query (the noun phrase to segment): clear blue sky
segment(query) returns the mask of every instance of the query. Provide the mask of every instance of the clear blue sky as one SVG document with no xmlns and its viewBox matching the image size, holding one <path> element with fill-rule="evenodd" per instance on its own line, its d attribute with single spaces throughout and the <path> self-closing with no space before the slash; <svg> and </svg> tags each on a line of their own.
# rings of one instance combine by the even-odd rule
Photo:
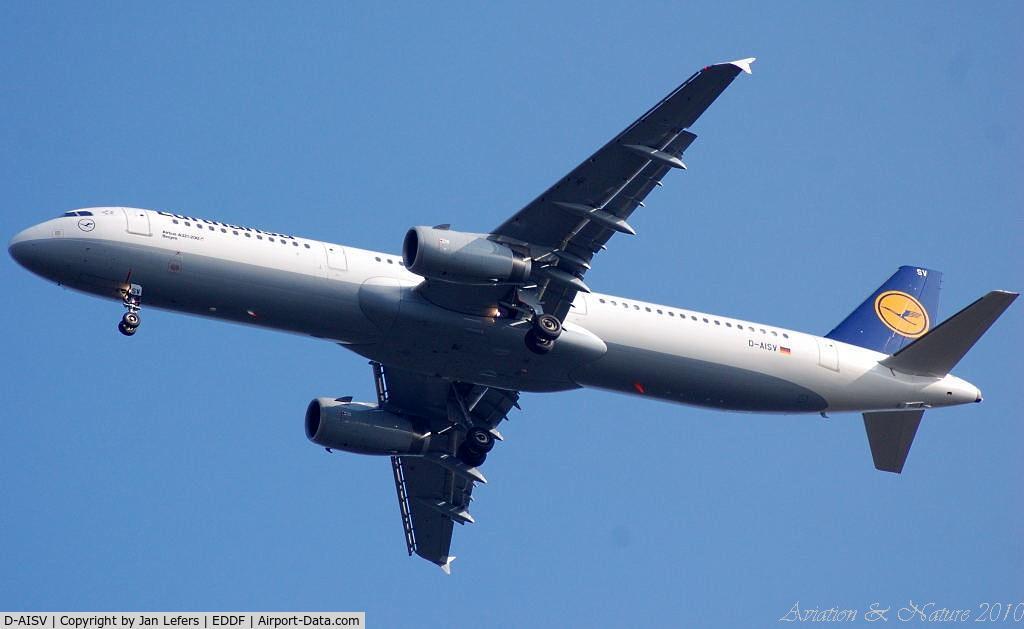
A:
<svg viewBox="0 0 1024 629">
<path fill-rule="evenodd" d="M 696 125 L 686 173 L 673 173 L 633 219 L 638 238 L 616 237 L 586 280 L 598 290 L 824 333 L 902 263 L 944 270 L 943 317 L 993 288 L 1024 289 L 1022 4 L 846 3 L 764 5 L 760 3 L 511 3 L 508 7 L 258 3 L 108 4 L 0 3 L 0 238 L 71 208 L 106 204 L 168 209 L 374 249 L 397 251 L 409 225 L 443 223 L 478 232 L 493 228 L 704 64 L 757 55 L 753 76 L 741 76 Z M 4 254 L 0 259 L 3 394 L 0 430 L 0 609 L 364 610 L 374 627 L 487 626 L 760 626 L 772 624 L 798 600 L 805 607 L 905 605 L 909 599 L 974 609 L 984 601 L 1020 601 L 1024 590 L 1022 364 L 1024 306 L 1013 307 L 956 370 L 984 390 L 985 404 L 927 413 L 902 477 L 873 471 L 861 418 L 725 414 L 592 391 L 525 396 L 485 469 L 491 483 L 474 493 L 477 524 L 456 530 L 454 575 L 406 555 L 388 460 L 326 453 L 306 441 L 300 422 L 306 402 L 319 394 L 373 399 L 366 361 L 328 343 L 149 310 L 133 340 L 115 332 L 120 306 L 63 290 L 26 273 Z"/>
</svg>

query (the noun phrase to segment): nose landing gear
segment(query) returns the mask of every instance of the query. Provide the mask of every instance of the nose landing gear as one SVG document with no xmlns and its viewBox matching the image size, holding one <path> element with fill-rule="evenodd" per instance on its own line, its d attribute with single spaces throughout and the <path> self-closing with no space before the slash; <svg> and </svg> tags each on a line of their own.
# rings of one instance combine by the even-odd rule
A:
<svg viewBox="0 0 1024 629">
<path fill-rule="evenodd" d="M 122 298 L 123 304 L 127 311 L 123 316 L 117 327 L 120 332 L 126 336 L 130 336 L 134 335 L 141 322 L 139 315 L 141 304 L 142 286 L 137 284 L 130 284 L 129 290 L 122 290 Z"/>
</svg>

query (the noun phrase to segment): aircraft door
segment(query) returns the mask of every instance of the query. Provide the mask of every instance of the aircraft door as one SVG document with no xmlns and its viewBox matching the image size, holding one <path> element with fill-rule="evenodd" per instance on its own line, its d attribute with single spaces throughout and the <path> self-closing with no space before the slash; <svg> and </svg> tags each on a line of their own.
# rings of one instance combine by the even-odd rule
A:
<svg viewBox="0 0 1024 629">
<path fill-rule="evenodd" d="M 826 338 L 817 338 L 819 353 L 819 366 L 835 371 L 839 372 L 838 350 L 835 342 Z"/>
<path fill-rule="evenodd" d="M 328 267 L 333 271 L 347 271 L 347 260 L 344 248 L 339 245 L 327 243 L 325 246 L 327 262 Z"/>
<path fill-rule="evenodd" d="M 148 213 L 144 210 L 132 208 L 122 208 L 126 218 L 127 233 L 145 236 L 151 236 L 150 223 Z"/>
<path fill-rule="evenodd" d="M 573 315 L 581 317 L 586 315 L 588 311 L 587 295 L 581 291 L 578 292 L 568 313 L 571 317 Z"/>
</svg>

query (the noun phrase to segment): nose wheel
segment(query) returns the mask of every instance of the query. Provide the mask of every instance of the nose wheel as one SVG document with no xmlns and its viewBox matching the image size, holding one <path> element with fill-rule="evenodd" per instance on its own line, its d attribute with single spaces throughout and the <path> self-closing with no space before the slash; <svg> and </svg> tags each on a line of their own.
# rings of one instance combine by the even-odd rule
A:
<svg viewBox="0 0 1024 629">
<path fill-rule="evenodd" d="M 141 322 L 139 314 L 141 307 L 141 301 L 142 289 L 141 285 L 135 284 L 131 284 L 128 290 L 122 290 L 122 298 L 123 304 L 127 311 L 122 317 L 117 327 L 119 331 L 126 336 L 131 336 L 135 334 Z"/>
</svg>

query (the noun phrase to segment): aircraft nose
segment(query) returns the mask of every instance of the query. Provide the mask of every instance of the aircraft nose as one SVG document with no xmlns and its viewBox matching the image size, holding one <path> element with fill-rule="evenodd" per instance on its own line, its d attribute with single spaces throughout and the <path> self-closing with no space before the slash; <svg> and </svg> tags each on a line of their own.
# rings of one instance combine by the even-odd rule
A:
<svg viewBox="0 0 1024 629">
<path fill-rule="evenodd" d="M 48 233 L 45 224 L 40 224 L 26 229 L 15 235 L 10 241 L 8 247 L 9 255 L 21 266 L 31 271 L 36 272 L 46 264 L 45 251 Z"/>
<path fill-rule="evenodd" d="M 10 240 L 8 247 L 9 255 L 22 266 L 26 266 L 26 263 L 30 248 L 29 241 L 34 239 L 32 234 L 33 228 L 29 228 L 18 233 Z"/>
</svg>

